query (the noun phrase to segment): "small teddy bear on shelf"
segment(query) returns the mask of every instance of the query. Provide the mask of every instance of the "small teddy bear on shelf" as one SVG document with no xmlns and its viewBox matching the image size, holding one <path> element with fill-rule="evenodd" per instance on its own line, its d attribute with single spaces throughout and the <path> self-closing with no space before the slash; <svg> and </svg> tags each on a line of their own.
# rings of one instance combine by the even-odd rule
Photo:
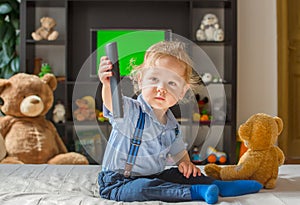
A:
<svg viewBox="0 0 300 205">
<path fill-rule="evenodd" d="M 76 103 L 77 109 L 74 110 L 73 115 L 74 119 L 75 119 L 78 121 L 83 121 L 92 120 L 96 119 L 97 115 L 96 116 L 95 102 L 94 98 L 90 96 L 83 96 L 85 97 L 76 100 L 75 103 Z"/>
<path fill-rule="evenodd" d="M 196 39 L 199 41 L 223 41 L 224 39 L 224 33 L 222 29 L 220 27 L 218 23 L 218 19 L 216 15 L 211 13 L 207 13 L 209 14 L 204 15 L 202 22 L 201 20 L 200 28 L 197 30 L 196 35 Z"/>
<path fill-rule="evenodd" d="M 39 41 L 44 39 L 47 40 L 52 41 L 57 39 L 59 34 L 58 31 L 55 31 L 54 28 L 56 25 L 56 20 L 50 17 L 42 17 L 40 20 L 41 25 L 34 33 L 33 31 L 31 35 L 34 40 Z"/>
</svg>

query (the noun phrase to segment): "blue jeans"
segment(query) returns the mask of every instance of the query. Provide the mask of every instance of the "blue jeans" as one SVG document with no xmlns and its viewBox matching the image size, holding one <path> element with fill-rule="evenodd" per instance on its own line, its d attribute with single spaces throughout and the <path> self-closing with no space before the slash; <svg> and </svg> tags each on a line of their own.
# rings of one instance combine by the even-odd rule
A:
<svg viewBox="0 0 300 205">
<path fill-rule="evenodd" d="M 159 200 L 169 202 L 191 201 L 191 194 L 190 190 L 191 184 L 212 184 L 214 179 L 207 177 L 203 175 L 195 177 L 191 176 L 187 179 L 179 172 L 177 168 L 172 168 L 167 170 L 166 170 L 159 174 L 155 175 L 140 177 L 136 177 L 126 178 L 121 174 L 109 171 L 99 173 L 98 181 L 100 188 L 99 192 L 101 197 L 104 198 L 119 201 L 125 201 L 127 202 L 138 201 Z"/>
</svg>

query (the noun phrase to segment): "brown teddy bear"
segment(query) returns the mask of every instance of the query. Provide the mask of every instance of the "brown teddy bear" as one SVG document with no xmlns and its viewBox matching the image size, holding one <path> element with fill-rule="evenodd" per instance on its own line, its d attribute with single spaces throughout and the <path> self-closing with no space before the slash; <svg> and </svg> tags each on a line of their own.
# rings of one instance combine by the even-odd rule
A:
<svg viewBox="0 0 300 205">
<path fill-rule="evenodd" d="M 55 31 L 54 28 L 56 26 L 56 22 L 53 18 L 49 17 L 44 17 L 40 19 L 41 27 L 36 30 L 36 31 L 31 34 L 33 39 L 37 41 L 43 40 L 43 39 L 47 40 L 52 41 L 57 39 L 59 34 L 58 31 Z"/>
<path fill-rule="evenodd" d="M 244 142 L 248 149 L 240 159 L 237 165 L 231 165 L 220 167 L 215 164 L 209 164 L 205 166 L 205 170 L 206 174 L 214 178 L 224 180 L 228 180 L 247 179 L 256 180 L 262 184 L 265 188 L 270 189 L 275 187 L 278 175 L 278 167 L 284 163 L 284 155 L 281 149 L 276 144 L 277 139 L 283 128 L 283 121 L 278 117 L 273 117 L 263 113 L 259 113 L 252 116 L 243 124 L 239 128 L 238 132 L 240 137 Z"/>
<path fill-rule="evenodd" d="M 52 106 L 53 102 L 53 91 L 56 89 L 57 83 L 56 77 L 52 74 L 47 74 L 40 78 L 38 76 L 22 73 L 20 73 L 13 76 L 9 79 L 0 79 L 0 97 L 2 100 L 0 107 L 5 116 L 0 117 L 0 133 L 3 137 L 6 150 L 6 156 L 0 163 L 39 164 L 43 163 L 54 164 L 88 164 L 86 157 L 80 154 L 72 152 L 68 153 L 66 148 L 55 127 L 52 123 L 45 118 L 46 114 Z"/>
</svg>

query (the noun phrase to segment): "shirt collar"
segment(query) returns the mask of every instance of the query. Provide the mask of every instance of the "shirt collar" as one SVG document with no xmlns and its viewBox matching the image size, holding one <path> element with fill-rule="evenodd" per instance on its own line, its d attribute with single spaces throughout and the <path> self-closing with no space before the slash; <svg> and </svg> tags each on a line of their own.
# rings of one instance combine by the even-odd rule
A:
<svg viewBox="0 0 300 205">
<path fill-rule="evenodd" d="M 155 122 L 162 126 L 163 125 L 159 122 L 154 114 L 152 107 L 145 101 L 141 93 L 137 98 L 137 100 L 140 104 L 142 108 L 143 112 L 144 112 L 150 116 L 153 120 Z M 170 109 L 169 108 L 166 114 L 167 116 L 167 121 L 166 128 L 173 129 L 179 126 L 178 122 Z"/>
</svg>

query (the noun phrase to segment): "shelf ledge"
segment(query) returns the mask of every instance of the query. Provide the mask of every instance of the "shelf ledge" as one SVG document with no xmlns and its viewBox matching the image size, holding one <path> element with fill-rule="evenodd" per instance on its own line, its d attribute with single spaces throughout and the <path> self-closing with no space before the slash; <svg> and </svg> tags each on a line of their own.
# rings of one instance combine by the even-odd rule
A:
<svg viewBox="0 0 300 205">
<path fill-rule="evenodd" d="M 65 40 L 60 40 L 48 41 L 46 40 L 36 41 L 32 39 L 28 39 L 27 38 L 26 43 L 30 44 L 41 45 L 65 45 Z"/>
</svg>

